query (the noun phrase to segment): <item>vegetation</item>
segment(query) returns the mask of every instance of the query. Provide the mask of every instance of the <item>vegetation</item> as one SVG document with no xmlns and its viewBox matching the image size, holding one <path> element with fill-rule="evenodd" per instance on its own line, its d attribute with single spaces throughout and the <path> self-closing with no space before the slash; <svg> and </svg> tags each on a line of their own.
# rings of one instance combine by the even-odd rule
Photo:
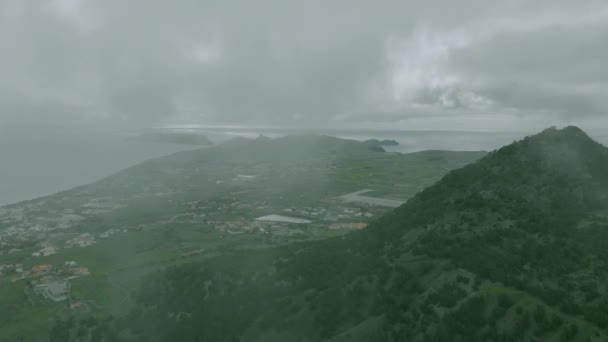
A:
<svg viewBox="0 0 608 342">
<path fill-rule="evenodd" d="M 131 139 L 138 141 L 157 142 L 177 144 L 194 145 L 212 145 L 212 143 L 207 136 L 198 133 L 180 132 L 147 132 L 133 138 Z"/>
<path fill-rule="evenodd" d="M 364 143 L 321 136 L 291 136 L 278 139 L 256 139 L 179 153 L 140 164 L 98 182 L 54 195 L 0 209 L 0 231 L 14 227 L 54 227 L 63 215 L 78 215 L 83 218 L 66 228 L 51 230 L 47 234 L 35 229 L 31 237 L 18 235 L 2 239 L 0 246 L 0 265 L 21 264 L 24 271 L 30 271 L 34 265 L 51 264 L 56 271 L 72 260 L 92 273 L 70 281 L 73 302 L 82 302 L 82 307 L 71 309 L 67 303 L 51 304 L 28 300 L 27 291 L 32 292 L 29 283 L 42 277 L 30 275 L 11 284 L 11 279 L 18 275 L 14 268 L 4 270 L 0 282 L 0 341 L 41 341 L 56 322 L 53 333 L 57 340 L 68 338 L 86 341 L 106 331 L 121 332 L 125 329 L 109 316 L 123 317 L 135 307 L 142 308 L 137 294 L 142 280 L 148 275 L 192 262 L 199 262 L 248 249 L 258 250 L 295 242 L 304 242 L 342 236 L 356 228 L 327 229 L 334 222 L 368 222 L 391 209 L 337 201 L 336 197 L 361 189 L 375 189 L 371 196 L 407 199 L 439 179 L 450 170 L 467 164 L 483 156 L 483 152 L 453 152 L 429 151 L 409 154 L 375 153 Z M 309 219 L 314 222 L 299 230 L 298 234 L 279 238 L 269 231 L 262 232 L 255 227 L 255 217 L 282 212 Z M 87 233 L 96 238 L 94 245 L 66 249 L 66 241 Z M 44 242 L 57 246 L 55 255 L 33 257 Z M 373 284 L 361 282 L 355 289 L 363 296 L 373 289 Z M 291 310 L 309 305 L 305 298 L 293 303 Z M 312 216 L 310 210 L 326 209 L 324 214 Z M 237 228 L 229 228 L 229 222 L 236 222 Z M 10 211 L 18 212 L 13 220 Z M 179 314 L 181 320 L 188 315 Z"/>
<path fill-rule="evenodd" d="M 113 320 L 105 335 L 120 340 L 172 341 L 323 341 L 602 341 L 608 338 L 606 315 L 608 292 L 606 288 L 608 228 L 608 150 L 590 139 L 577 128 L 570 127 L 563 130 L 552 129 L 496 151 L 474 164 L 453 172 L 412 199 L 407 204 L 376 221 L 368 229 L 339 238 L 293 244 L 271 249 L 238 252 L 156 274 L 145 283 L 138 297 L 138 307 L 128 317 Z"/>
<path fill-rule="evenodd" d="M 366 143 L 373 146 L 399 146 L 399 142 L 398 142 L 395 140 L 383 140 L 373 139 L 370 139 L 365 141 L 365 143 Z"/>
</svg>

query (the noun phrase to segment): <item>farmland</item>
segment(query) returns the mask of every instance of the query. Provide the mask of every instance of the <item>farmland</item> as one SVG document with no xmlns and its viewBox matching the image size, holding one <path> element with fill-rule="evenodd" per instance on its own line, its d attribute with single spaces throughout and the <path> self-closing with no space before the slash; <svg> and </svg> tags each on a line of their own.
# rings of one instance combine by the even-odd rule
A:
<svg viewBox="0 0 608 342">
<path fill-rule="evenodd" d="M 470 163 L 484 154 L 479 152 L 427 152 L 407 154 L 372 152 L 365 144 L 326 137 L 287 137 L 275 140 L 259 139 L 245 146 L 220 146 L 197 151 L 183 152 L 141 164 L 95 183 L 48 197 L 0 208 L 0 297 L 7 298 L 0 303 L 0 311 L 4 320 L 0 322 L 1 340 L 35 341 L 37 335 L 25 327 L 35 327 L 38 333 L 49 328 L 54 320 L 89 315 L 100 317 L 122 315 L 130 310 L 142 277 L 170 266 L 197 261 L 243 249 L 260 249 L 294 242 L 322 239 L 359 229 L 392 208 L 344 200 L 339 196 L 362 189 L 374 189 L 373 196 L 393 198 L 398 190 L 400 201 L 404 201 L 454 168 Z M 70 278 L 71 291 L 69 301 L 60 303 L 27 300 L 33 286 L 57 278 Z M 255 220 L 261 217 L 296 217 L 299 221 Z"/>
</svg>

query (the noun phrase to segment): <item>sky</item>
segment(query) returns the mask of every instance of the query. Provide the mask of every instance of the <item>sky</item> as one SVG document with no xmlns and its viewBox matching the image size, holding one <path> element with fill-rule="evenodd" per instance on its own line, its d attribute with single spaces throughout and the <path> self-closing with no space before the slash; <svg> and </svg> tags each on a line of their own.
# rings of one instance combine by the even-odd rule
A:
<svg viewBox="0 0 608 342">
<path fill-rule="evenodd" d="M 576 124 L 592 131 L 608 130 L 608 3 L 604 0 L 450 1 L 272 0 L 240 1 L 218 0 L 0 0 L 0 133 L 13 133 L 38 127 L 43 129 L 93 127 L 151 127 L 175 125 L 286 127 L 377 128 L 430 130 L 535 130 L 554 125 Z"/>
</svg>

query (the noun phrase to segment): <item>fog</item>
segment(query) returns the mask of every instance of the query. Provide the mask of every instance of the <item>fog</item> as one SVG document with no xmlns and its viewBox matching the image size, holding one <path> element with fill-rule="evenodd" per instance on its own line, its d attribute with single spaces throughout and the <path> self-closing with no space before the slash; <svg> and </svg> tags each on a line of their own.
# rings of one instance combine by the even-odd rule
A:
<svg viewBox="0 0 608 342">
<path fill-rule="evenodd" d="M 608 43 L 608 1 L 604 0 L 59 0 L 0 0 L 0 342 L 187 341 L 608 341 Z"/>
<path fill-rule="evenodd" d="M 17 200 L 91 181 L 118 169 L 179 148 L 167 146 L 145 153 L 137 147 L 120 147 L 123 135 L 158 127 L 215 127 L 229 134 L 234 127 L 255 136 L 265 129 L 312 132 L 330 129 L 345 137 L 357 135 L 349 131 L 421 131 L 500 132 L 509 139 L 487 140 L 475 138 L 458 142 L 410 136 L 405 140 L 420 142 L 403 150 L 438 149 L 488 149 L 549 126 L 575 124 L 602 139 L 608 127 L 608 74 L 603 61 L 608 58 L 605 37 L 608 32 L 608 6 L 602 1 L 506 1 L 498 4 L 475 0 L 454 3 L 443 1 L 308 1 L 304 2 L 179 0 L 174 1 L 56 0 L 0 0 L 0 135 L 4 178 L 4 193 L 21 193 L 27 183 L 38 189 L 44 184 L 57 184 L 46 191 L 25 191 Z M 44 169 L 55 170 L 71 181 L 55 182 Z M 77 171 L 79 162 L 94 171 Z M 113 151 L 134 151 L 122 155 Z"/>
<path fill-rule="evenodd" d="M 608 56 L 604 41 L 608 28 L 608 6 L 602 1 L 506 1 L 498 4 L 475 0 L 454 3 L 443 1 L 309 1 L 303 2 L 178 0 L 174 1 L 54 0 L 1 0 L 0 5 L 0 74 L 0 114 L 2 133 L 33 125 L 55 130 L 66 127 L 145 127 L 176 124 L 358 128 L 493 130 L 535 130 L 551 125 L 575 124 L 594 129 L 606 127 L 608 76 L 603 62 Z"/>
</svg>

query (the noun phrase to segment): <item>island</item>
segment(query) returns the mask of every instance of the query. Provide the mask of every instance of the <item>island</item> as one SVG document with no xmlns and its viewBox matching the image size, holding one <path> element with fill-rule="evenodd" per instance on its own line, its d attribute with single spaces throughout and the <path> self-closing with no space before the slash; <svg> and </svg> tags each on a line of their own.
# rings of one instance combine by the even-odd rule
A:
<svg viewBox="0 0 608 342">
<path fill-rule="evenodd" d="M 369 139 L 364 142 L 368 144 L 368 145 L 377 146 L 398 146 L 401 144 L 395 140 L 389 139 L 391 140 L 383 140 L 373 139 Z"/>
</svg>

